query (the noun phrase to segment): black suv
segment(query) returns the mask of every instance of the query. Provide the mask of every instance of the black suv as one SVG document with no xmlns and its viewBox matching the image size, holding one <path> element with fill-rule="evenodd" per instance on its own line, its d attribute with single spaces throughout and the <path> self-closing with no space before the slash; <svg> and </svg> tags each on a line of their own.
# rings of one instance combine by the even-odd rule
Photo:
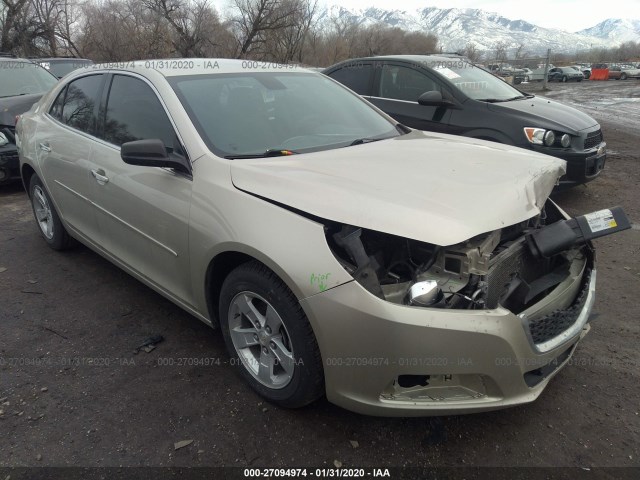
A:
<svg viewBox="0 0 640 480">
<path fill-rule="evenodd" d="M 28 60 L 18 58 L 9 54 L 0 54 L 0 185 L 20 179 L 19 162 L 15 141 L 15 122 L 16 116 L 29 110 L 51 87 L 57 83 L 57 78 L 39 65 Z"/>
<path fill-rule="evenodd" d="M 555 101 L 523 93 L 485 70 L 474 65 L 464 57 L 429 55 L 403 55 L 364 58 L 348 60 L 323 70 L 324 74 L 340 82 L 365 98 L 398 121 L 412 128 L 466 136 L 508 144 L 555 156 L 567 161 L 567 173 L 561 179 L 561 188 L 588 182 L 597 177 L 604 167 L 606 158 L 606 147 L 599 124 L 592 118 L 584 113 Z"/>
</svg>

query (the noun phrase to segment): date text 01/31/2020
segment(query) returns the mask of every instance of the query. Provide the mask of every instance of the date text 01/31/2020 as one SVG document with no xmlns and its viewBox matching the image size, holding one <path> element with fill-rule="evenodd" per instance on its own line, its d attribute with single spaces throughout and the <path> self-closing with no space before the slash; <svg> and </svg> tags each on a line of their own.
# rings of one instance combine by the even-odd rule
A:
<svg viewBox="0 0 640 480">
<path fill-rule="evenodd" d="M 303 477 L 332 478 L 338 477 L 345 478 L 385 477 L 390 479 L 391 475 L 389 469 L 385 468 L 374 468 L 370 469 L 358 468 L 317 468 L 313 469 L 301 468 L 246 468 L 243 472 L 244 477 L 265 477 L 269 478 L 276 477 Z"/>
</svg>

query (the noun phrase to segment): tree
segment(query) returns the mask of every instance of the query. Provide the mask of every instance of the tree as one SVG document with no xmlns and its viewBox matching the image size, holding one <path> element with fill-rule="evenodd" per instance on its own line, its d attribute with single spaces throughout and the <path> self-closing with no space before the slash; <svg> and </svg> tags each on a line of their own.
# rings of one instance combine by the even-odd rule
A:
<svg viewBox="0 0 640 480">
<path fill-rule="evenodd" d="M 246 58 L 250 56 L 254 58 L 267 58 L 270 52 L 267 43 L 268 38 L 279 30 L 290 29 L 296 26 L 296 21 L 305 15 L 309 10 L 309 0 L 233 0 L 236 13 L 231 20 L 237 44 L 236 53 L 236 58 Z"/>
<path fill-rule="evenodd" d="M 478 50 L 475 44 L 471 43 L 468 43 L 463 51 L 464 55 L 473 63 L 475 63 L 479 61 L 480 60 L 481 54 Z"/>
<path fill-rule="evenodd" d="M 167 23 L 173 33 L 172 38 L 173 46 L 179 57 L 204 57 L 208 51 L 216 50 L 220 45 L 217 33 L 222 28 L 216 9 L 209 4 L 209 0 L 141 0 L 142 4 L 162 17 Z"/>
</svg>

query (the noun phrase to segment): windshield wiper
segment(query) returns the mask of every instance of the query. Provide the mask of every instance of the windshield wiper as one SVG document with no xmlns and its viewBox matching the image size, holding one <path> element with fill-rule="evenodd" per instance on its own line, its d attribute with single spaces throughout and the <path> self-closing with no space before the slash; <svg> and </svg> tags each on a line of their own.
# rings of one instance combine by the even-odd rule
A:
<svg viewBox="0 0 640 480">
<path fill-rule="evenodd" d="M 288 156 L 293 155 L 299 153 L 291 150 L 281 149 L 269 149 L 264 152 L 259 154 L 228 155 L 223 158 L 230 159 L 243 159 L 262 158 L 271 157 Z"/>
<path fill-rule="evenodd" d="M 527 98 L 531 98 L 534 96 L 520 95 L 518 96 L 503 99 L 493 98 L 477 99 L 478 101 L 482 101 L 490 103 L 506 102 Z"/>
<path fill-rule="evenodd" d="M 382 140 L 382 138 L 360 138 L 355 140 L 350 143 L 350 146 L 358 145 L 368 143 L 374 142 Z"/>
</svg>

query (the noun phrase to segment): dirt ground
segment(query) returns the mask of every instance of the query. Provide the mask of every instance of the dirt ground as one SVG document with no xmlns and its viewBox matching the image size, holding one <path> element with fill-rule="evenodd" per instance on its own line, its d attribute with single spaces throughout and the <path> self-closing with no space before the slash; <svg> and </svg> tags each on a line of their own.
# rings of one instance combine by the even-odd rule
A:
<svg viewBox="0 0 640 480">
<path fill-rule="evenodd" d="M 600 121 L 610 150 L 606 168 L 598 180 L 556 196 L 557 202 L 571 214 L 580 214 L 619 204 L 624 207 L 635 228 L 596 241 L 599 262 L 597 299 L 591 333 L 581 343 L 570 365 L 558 374 L 538 400 L 528 405 L 490 413 L 434 418 L 393 419 L 366 417 L 338 408 L 323 400 L 301 410 L 285 410 L 267 404 L 238 378 L 228 363 L 221 336 L 86 248 L 60 254 L 49 249 L 37 232 L 26 195 L 19 186 L 0 188 L 0 467 L 45 466 L 259 466 L 263 467 L 332 466 L 336 460 L 346 467 L 420 466 L 577 467 L 640 466 L 640 329 L 637 310 L 640 293 L 640 128 L 639 81 L 552 85 L 548 97 L 589 106 L 586 110 Z M 134 349 L 153 334 L 165 338 L 154 351 L 134 354 Z M 184 359 L 212 359 L 206 367 Z M 175 442 L 193 439 L 192 443 L 175 451 Z"/>
</svg>

